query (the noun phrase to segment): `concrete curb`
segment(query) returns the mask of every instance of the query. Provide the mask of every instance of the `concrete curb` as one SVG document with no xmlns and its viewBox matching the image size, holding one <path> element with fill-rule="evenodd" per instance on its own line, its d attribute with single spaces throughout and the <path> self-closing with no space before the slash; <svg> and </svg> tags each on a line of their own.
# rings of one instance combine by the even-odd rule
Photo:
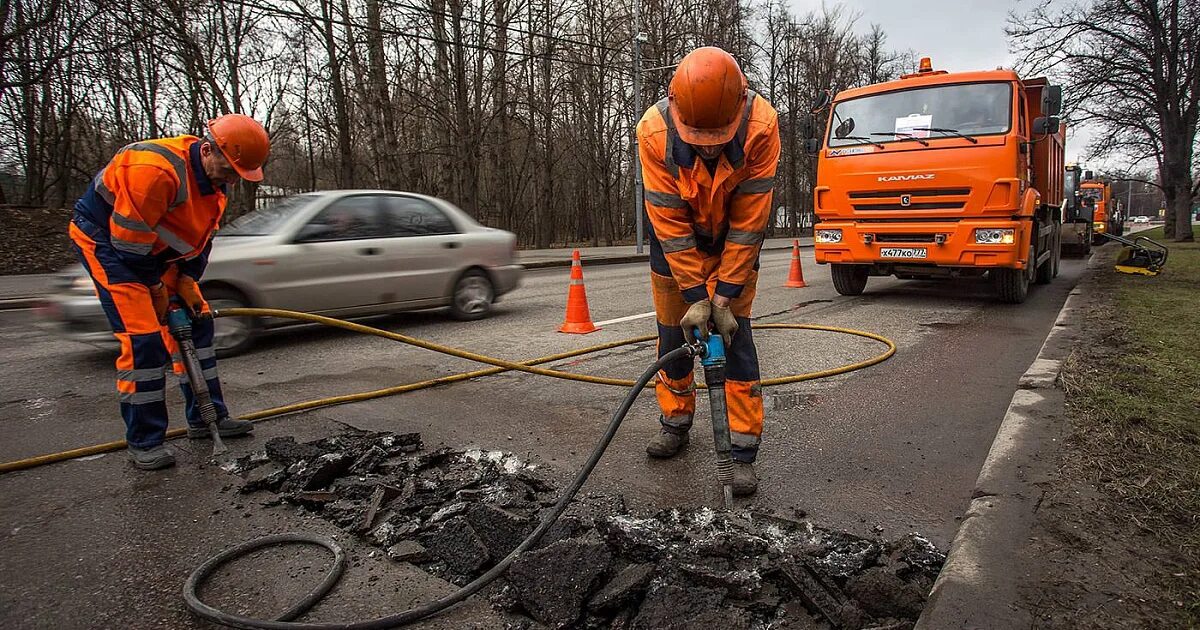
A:
<svg viewBox="0 0 1200 630">
<path fill-rule="evenodd" d="M 1083 287 L 1092 269 L 1090 265 L 1066 300 L 1038 355 L 1022 377 L 978 477 L 970 503 L 915 630 L 1030 628 L 1034 619 L 1030 613 L 1018 606 L 1018 586 L 1024 578 L 1017 558 L 1028 541 L 1042 493 L 1038 485 L 1047 481 L 1055 470 L 1061 434 L 1065 426 L 1065 394 L 1057 385 L 1063 359 L 1069 355 L 1083 321 L 1082 305 L 1089 299 Z"/>
<path fill-rule="evenodd" d="M 585 253 L 580 260 L 587 266 L 630 263 L 648 261 L 649 254 L 637 254 L 590 258 Z M 525 262 L 517 261 L 526 269 L 536 269 L 562 267 L 569 267 L 572 261 L 568 258 L 560 260 L 549 260 Z M 763 251 L 774 251 L 791 249 L 791 244 L 784 246 L 763 247 Z M 801 244 L 799 249 L 812 249 L 812 245 Z"/>
</svg>

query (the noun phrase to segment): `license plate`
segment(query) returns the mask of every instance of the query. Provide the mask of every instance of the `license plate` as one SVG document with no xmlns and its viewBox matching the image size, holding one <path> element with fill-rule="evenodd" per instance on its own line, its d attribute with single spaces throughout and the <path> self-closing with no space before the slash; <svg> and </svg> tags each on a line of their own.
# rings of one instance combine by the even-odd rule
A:
<svg viewBox="0 0 1200 630">
<path fill-rule="evenodd" d="M 922 259 L 927 257 L 927 248 L 907 248 L 885 247 L 880 250 L 881 257 L 888 258 L 915 259 Z"/>
</svg>

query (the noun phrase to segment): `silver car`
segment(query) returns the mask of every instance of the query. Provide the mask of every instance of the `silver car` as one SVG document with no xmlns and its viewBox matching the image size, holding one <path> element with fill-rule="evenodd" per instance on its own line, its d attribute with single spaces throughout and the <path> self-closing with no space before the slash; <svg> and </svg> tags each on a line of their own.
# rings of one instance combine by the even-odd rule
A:
<svg viewBox="0 0 1200 630">
<path fill-rule="evenodd" d="M 443 200 L 416 194 L 378 190 L 341 190 L 295 195 L 239 218 L 219 231 L 200 287 L 214 309 L 249 306 L 296 310 L 343 318 L 447 306 L 455 319 L 472 320 L 487 316 L 498 297 L 518 287 L 524 267 L 516 263 L 516 238 L 513 233 L 481 226 L 457 207 Z M 75 339 L 96 343 L 114 340 L 90 279 L 81 266 L 63 273 L 59 293 L 51 296 L 41 311 Z M 249 348 L 260 330 L 293 323 L 290 319 L 218 318 L 215 344 L 222 355 L 231 355 Z"/>
</svg>

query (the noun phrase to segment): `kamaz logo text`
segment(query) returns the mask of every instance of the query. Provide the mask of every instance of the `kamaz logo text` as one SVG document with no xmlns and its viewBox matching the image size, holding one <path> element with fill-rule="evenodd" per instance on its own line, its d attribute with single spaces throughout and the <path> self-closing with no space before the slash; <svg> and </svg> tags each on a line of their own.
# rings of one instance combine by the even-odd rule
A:
<svg viewBox="0 0 1200 630">
<path fill-rule="evenodd" d="M 935 178 L 935 174 L 918 174 L 914 175 L 905 175 L 881 176 L 876 179 L 880 182 L 912 181 L 927 180 L 931 180 Z"/>
</svg>

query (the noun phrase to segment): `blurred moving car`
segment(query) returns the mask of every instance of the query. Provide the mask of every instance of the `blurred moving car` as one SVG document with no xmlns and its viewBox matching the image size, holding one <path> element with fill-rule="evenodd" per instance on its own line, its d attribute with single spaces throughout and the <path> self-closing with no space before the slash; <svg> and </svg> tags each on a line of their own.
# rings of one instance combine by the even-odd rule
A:
<svg viewBox="0 0 1200 630">
<path fill-rule="evenodd" d="M 218 231 L 201 288 L 213 308 L 256 307 L 289 309 L 342 318 L 381 314 L 446 306 L 456 319 L 473 320 L 487 316 L 498 297 L 518 287 L 524 267 L 516 263 L 516 236 L 510 232 L 481 226 L 459 208 L 441 199 L 402 192 L 375 190 L 341 190 L 295 195 L 238 218 Z M 63 272 L 56 292 L 41 309 L 44 316 L 58 324 L 71 337 L 85 342 L 115 342 L 90 279 L 81 266 Z M 295 323 L 291 320 L 238 317 L 217 319 L 215 345 L 220 355 L 241 353 L 253 344 L 259 330 Z"/>
<path fill-rule="evenodd" d="M 1132 219 L 1132 223 L 1150 223 L 1150 216 L 1133 216 Z"/>
</svg>

